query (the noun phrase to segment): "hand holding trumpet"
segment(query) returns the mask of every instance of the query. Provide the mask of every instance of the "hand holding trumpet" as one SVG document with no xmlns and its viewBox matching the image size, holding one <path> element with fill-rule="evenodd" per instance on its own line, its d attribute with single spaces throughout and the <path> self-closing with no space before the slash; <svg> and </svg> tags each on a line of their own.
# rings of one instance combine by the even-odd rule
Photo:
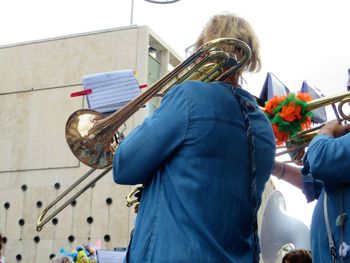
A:
<svg viewBox="0 0 350 263">
<path fill-rule="evenodd" d="M 320 129 L 319 134 L 324 134 L 336 138 L 341 136 L 349 132 L 350 130 L 350 124 L 343 124 L 343 125 L 336 120 L 333 120 L 328 122 Z"/>
</svg>

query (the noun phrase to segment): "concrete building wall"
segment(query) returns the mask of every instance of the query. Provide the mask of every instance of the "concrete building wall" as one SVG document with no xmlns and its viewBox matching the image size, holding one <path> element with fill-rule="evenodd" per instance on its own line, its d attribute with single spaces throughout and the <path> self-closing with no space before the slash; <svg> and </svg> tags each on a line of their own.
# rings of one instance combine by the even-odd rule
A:
<svg viewBox="0 0 350 263">
<path fill-rule="evenodd" d="M 50 257 L 62 247 L 69 251 L 84 243 L 94 244 L 100 240 L 103 249 L 112 249 L 118 247 L 126 247 L 129 241 L 129 234 L 133 227 L 134 214 L 133 209 L 126 207 L 125 197 L 133 187 L 115 185 L 109 172 L 94 187 L 90 188 L 77 199 L 75 205 L 69 205 L 50 222 L 46 224 L 41 232 L 36 232 L 36 223 L 39 215 L 46 206 L 74 182 L 90 169 L 75 158 L 68 147 L 65 137 L 65 127 L 68 117 L 76 110 L 88 107 L 83 97 L 69 97 L 72 92 L 82 90 L 82 76 L 122 69 L 133 69 L 140 84 L 152 84 L 160 77 L 167 73 L 169 68 L 177 65 L 182 60 L 174 51 L 146 26 L 127 27 L 30 42 L 0 47 L 0 117 L 1 121 L 0 144 L 0 231 L 4 238 L 3 254 L 8 262 L 20 261 L 37 263 L 48 262 Z M 159 103 L 159 99 L 155 97 L 147 107 L 141 109 L 127 121 L 126 134 L 152 112 Z M 267 192 L 274 188 L 270 182 L 267 186 Z M 87 180 L 98 175 L 99 171 L 91 175 Z M 150 50 L 155 53 L 150 57 Z"/>
<path fill-rule="evenodd" d="M 65 127 L 68 117 L 76 110 L 88 107 L 83 97 L 70 98 L 71 92 L 82 90 L 82 77 L 90 74 L 125 69 L 133 69 L 140 84 L 148 83 L 151 75 L 157 74 L 149 66 L 149 47 L 155 49 L 157 53 L 170 53 L 167 58 L 161 60 L 157 75 L 164 74 L 168 64 L 177 65 L 181 59 L 147 27 L 128 27 L 5 46 L 0 47 L 0 116 L 2 120 L 0 139 L 0 231 L 4 237 L 4 254 L 8 262 L 15 262 L 20 259 L 26 262 L 48 262 L 51 254 L 57 254 L 61 246 L 69 251 L 84 243 L 94 243 L 101 240 L 103 249 L 111 249 L 118 247 L 126 247 L 133 224 L 134 214 L 133 209 L 127 208 L 125 198 L 132 188 L 114 184 L 111 173 L 103 177 L 94 187 L 90 188 L 77 199 L 75 206 L 69 205 L 50 222 L 46 224 L 41 232 L 36 232 L 36 223 L 39 215 L 46 206 L 75 181 L 90 169 L 75 158 L 68 147 L 65 137 Z M 128 120 L 126 134 L 148 114 L 147 108 L 142 108 L 133 117 Z M 91 175 L 86 181 L 99 175 L 99 171 Z M 112 204 L 107 204 L 107 199 L 112 200 Z"/>
</svg>

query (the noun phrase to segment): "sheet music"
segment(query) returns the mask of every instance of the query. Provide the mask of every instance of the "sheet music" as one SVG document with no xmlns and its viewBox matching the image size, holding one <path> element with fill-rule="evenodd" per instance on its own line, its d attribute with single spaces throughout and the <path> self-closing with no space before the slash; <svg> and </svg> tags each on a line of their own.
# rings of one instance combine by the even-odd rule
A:
<svg viewBox="0 0 350 263">
<path fill-rule="evenodd" d="M 84 89 L 92 89 L 92 93 L 87 95 L 87 100 L 89 109 L 92 109 L 102 113 L 110 113 L 115 111 L 123 106 L 130 101 L 142 93 L 141 92 L 137 79 L 136 79 L 132 70 L 120 70 L 116 71 L 112 71 L 85 76 L 83 78 L 83 83 Z"/>
<path fill-rule="evenodd" d="M 126 254 L 126 250 L 119 251 L 109 250 L 97 250 L 96 252 L 97 258 L 97 262 L 100 263 L 123 263 L 124 258 Z"/>
</svg>

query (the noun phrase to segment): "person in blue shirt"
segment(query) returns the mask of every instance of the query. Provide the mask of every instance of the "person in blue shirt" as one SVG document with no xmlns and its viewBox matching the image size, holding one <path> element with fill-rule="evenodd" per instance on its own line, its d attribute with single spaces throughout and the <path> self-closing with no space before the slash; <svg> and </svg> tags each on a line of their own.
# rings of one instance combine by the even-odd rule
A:
<svg viewBox="0 0 350 263">
<path fill-rule="evenodd" d="M 141 197 L 134 234 L 128 248 L 126 262 L 211 262 L 241 262 L 259 262 L 259 242 L 257 234 L 257 211 L 261 203 L 261 196 L 274 164 L 275 144 L 272 128 L 268 120 L 256 103 L 255 98 L 240 86 L 242 71 L 254 72 L 260 68 L 260 61 L 258 40 L 250 24 L 241 17 L 228 13 L 216 15 L 207 23 L 197 42 L 197 47 L 210 40 L 222 37 L 232 37 L 246 42 L 251 48 L 253 56 L 243 70 L 236 72 L 223 82 L 203 82 L 191 80 L 175 86 L 165 95 L 159 108 L 139 126 L 134 129 L 121 143 L 115 153 L 113 165 L 113 175 L 115 183 L 128 185 L 143 184 L 144 188 Z M 241 51 L 237 48 L 230 51 L 232 56 L 241 57 Z"/>
<path fill-rule="evenodd" d="M 341 125 L 335 120 L 326 123 L 317 136 L 313 138 L 308 148 L 304 161 L 304 165 L 302 169 L 292 166 L 276 162 L 273 174 L 298 187 L 303 190 L 308 202 L 318 199 L 314 209 L 311 224 L 311 249 L 313 262 L 350 262 L 350 222 L 349 222 L 350 208 L 350 124 Z"/>
</svg>

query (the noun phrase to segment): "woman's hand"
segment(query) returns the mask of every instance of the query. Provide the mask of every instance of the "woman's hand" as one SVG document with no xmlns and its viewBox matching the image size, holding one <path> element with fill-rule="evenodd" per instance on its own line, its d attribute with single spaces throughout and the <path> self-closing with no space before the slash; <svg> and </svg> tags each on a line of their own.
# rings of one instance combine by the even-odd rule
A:
<svg viewBox="0 0 350 263">
<path fill-rule="evenodd" d="M 328 135 L 332 137 L 339 137 L 349 132 L 350 130 L 350 124 L 345 124 L 343 125 L 339 124 L 337 120 L 333 120 L 328 122 L 320 129 L 320 130 L 319 134 L 323 134 Z"/>
</svg>

